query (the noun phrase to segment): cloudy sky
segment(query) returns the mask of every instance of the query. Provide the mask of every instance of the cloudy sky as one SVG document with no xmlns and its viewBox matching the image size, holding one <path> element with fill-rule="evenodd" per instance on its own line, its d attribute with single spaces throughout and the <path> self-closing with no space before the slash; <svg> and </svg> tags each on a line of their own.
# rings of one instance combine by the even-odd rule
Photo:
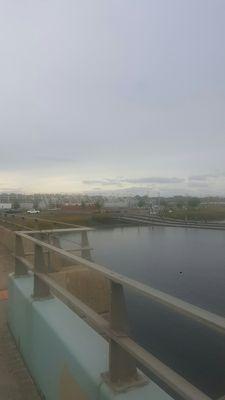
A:
<svg viewBox="0 0 225 400">
<path fill-rule="evenodd" d="M 187 193 L 208 194 L 225 194 L 225 0 L 13 0 L 0 0 L 0 174 L 0 191 L 51 192 L 70 192 L 127 190 L 133 193 L 140 191 L 167 194 Z"/>
</svg>

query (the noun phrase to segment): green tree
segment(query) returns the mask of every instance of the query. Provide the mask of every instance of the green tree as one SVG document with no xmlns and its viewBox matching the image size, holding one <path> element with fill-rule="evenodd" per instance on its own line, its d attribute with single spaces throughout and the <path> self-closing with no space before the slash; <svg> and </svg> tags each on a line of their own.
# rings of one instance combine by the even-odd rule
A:
<svg viewBox="0 0 225 400">
<path fill-rule="evenodd" d="M 189 199 L 188 202 L 188 206 L 194 208 L 198 207 L 200 205 L 201 201 L 200 199 L 196 197 L 193 197 Z"/>
<path fill-rule="evenodd" d="M 102 210 L 103 204 L 101 200 L 97 200 L 95 203 L 95 205 L 98 211 L 99 210 L 100 212 L 101 208 Z"/>
<path fill-rule="evenodd" d="M 86 204 L 84 200 L 83 199 L 81 202 L 81 206 L 84 210 L 86 206 Z"/>
<path fill-rule="evenodd" d="M 12 208 L 16 210 L 20 208 L 20 204 L 18 200 L 14 200 L 12 204 Z"/>
<path fill-rule="evenodd" d="M 176 204 L 176 205 L 178 209 L 182 209 L 185 205 L 185 202 L 181 200 L 179 200 Z"/>
<path fill-rule="evenodd" d="M 138 201 L 138 207 L 140 207 L 140 208 L 145 206 L 146 205 L 146 201 L 144 197 L 140 197 Z"/>
</svg>

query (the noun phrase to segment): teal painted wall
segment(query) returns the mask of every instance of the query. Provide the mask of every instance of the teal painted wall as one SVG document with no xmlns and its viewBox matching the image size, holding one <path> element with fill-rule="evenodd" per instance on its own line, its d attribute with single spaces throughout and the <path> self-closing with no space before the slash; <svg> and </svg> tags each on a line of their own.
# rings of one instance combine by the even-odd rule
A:
<svg viewBox="0 0 225 400">
<path fill-rule="evenodd" d="M 65 304 L 55 297 L 47 300 L 36 300 L 32 299 L 33 279 L 32 274 L 25 277 L 16 278 L 12 275 L 9 280 L 8 320 L 10 328 L 26 363 L 39 389 L 47 400 L 63 400 L 60 390 L 63 370 L 67 370 L 90 400 L 110 400 L 115 398 L 119 400 L 172 400 L 170 396 L 161 390 L 157 385 L 152 382 L 140 388 L 115 396 L 105 383 L 101 379 L 101 373 L 107 371 L 108 359 L 108 343 L 79 317 L 70 310 Z"/>
</svg>

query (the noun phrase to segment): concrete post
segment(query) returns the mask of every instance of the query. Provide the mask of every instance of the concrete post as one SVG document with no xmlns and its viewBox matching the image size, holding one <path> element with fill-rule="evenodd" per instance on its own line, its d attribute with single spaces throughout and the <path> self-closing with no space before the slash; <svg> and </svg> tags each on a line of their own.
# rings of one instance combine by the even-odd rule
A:
<svg viewBox="0 0 225 400">
<path fill-rule="evenodd" d="M 91 252 L 89 248 L 89 242 L 88 238 L 87 231 L 83 231 L 82 233 L 81 231 L 81 246 L 82 248 L 81 253 L 81 257 L 85 258 L 89 260 L 91 260 Z"/>
<path fill-rule="evenodd" d="M 34 288 L 33 297 L 38 299 L 39 298 L 45 298 L 50 296 L 50 291 L 48 285 L 41 280 L 37 275 L 34 275 Z M 42 247 L 39 245 L 35 244 L 35 256 L 34 265 L 35 269 L 34 272 L 46 273 L 47 272 L 47 268 L 45 262 L 44 252 Z"/>
<path fill-rule="evenodd" d="M 15 256 L 24 258 L 25 256 L 24 249 L 23 240 L 20 236 L 16 235 L 15 240 Z M 26 267 L 20 260 L 15 257 L 15 275 L 18 276 L 24 275 L 28 272 Z"/>
<path fill-rule="evenodd" d="M 137 374 L 136 362 L 133 357 L 119 346 L 112 338 L 109 343 L 109 372 L 103 375 L 103 379 L 116 391 L 120 392 L 126 390 L 131 387 L 141 384 L 138 373 Z M 129 326 L 123 286 L 114 282 L 110 281 L 111 289 L 110 325 L 110 328 L 119 336 L 129 336 Z"/>
</svg>

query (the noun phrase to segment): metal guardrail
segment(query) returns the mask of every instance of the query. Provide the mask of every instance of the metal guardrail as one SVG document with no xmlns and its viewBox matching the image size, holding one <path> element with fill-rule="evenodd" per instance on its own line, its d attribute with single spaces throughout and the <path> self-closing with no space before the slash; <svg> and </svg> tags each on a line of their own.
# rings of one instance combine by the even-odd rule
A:
<svg viewBox="0 0 225 400">
<path fill-rule="evenodd" d="M 208 396 L 199 390 L 181 376 L 168 367 L 151 354 L 145 350 L 129 337 L 129 331 L 124 292 L 125 286 L 149 298 L 202 323 L 225 334 L 225 318 L 214 314 L 150 287 L 112 271 L 102 266 L 35 238 L 24 232 L 15 232 L 15 276 L 27 274 L 32 268 L 34 275 L 34 298 L 48 298 L 51 291 L 57 296 L 97 331 L 109 341 L 109 370 L 102 378 L 115 390 L 119 391 L 147 383 L 137 371 L 136 363 L 138 362 L 149 371 L 151 377 L 166 391 L 176 399 L 189 400 L 211 400 Z M 47 272 L 47 268 L 45 263 L 44 250 L 56 253 L 66 259 L 81 264 L 90 269 L 99 273 L 109 281 L 111 301 L 109 321 L 102 317 L 55 282 Z M 27 261 L 25 256 L 23 240 L 28 240 L 34 243 L 35 256 L 34 265 Z"/>
<path fill-rule="evenodd" d="M 162 219 L 149 216 L 137 215 L 125 213 L 126 214 L 122 214 L 114 215 L 113 218 L 115 219 L 119 219 L 124 221 L 140 223 L 149 224 L 153 226 L 165 226 L 172 227 L 193 228 L 200 229 L 221 230 L 221 231 L 225 230 L 225 226 L 224 224 L 216 223 L 205 223 L 190 221 L 181 221 L 179 222 L 161 218 Z"/>
</svg>

